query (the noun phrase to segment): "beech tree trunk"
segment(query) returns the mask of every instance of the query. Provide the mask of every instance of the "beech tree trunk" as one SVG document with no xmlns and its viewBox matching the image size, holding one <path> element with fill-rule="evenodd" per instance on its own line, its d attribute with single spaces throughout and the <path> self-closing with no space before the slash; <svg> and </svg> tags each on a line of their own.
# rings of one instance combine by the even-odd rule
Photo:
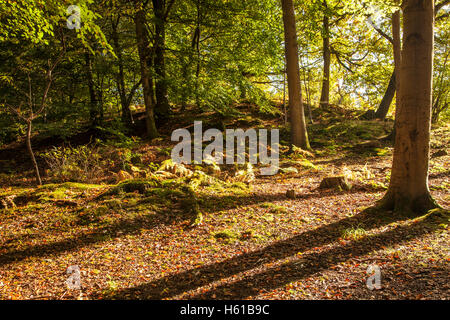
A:
<svg viewBox="0 0 450 320">
<path fill-rule="evenodd" d="M 321 96 L 320 101 L 320 105 L 325 107 L 329 105 L 330 85 L 330 77 L 331 55 L 330 47 L 329 28 L 329 19 L 327 10 L 328 6 L 325 0 L 323 3 L 324 8 L 323 29 L 323 59 L 324 63 L 323 68 L 323 78 Z"/>
<path fill-rule="evenodd" d="M 135 23 L 136 33 L 140 63 L 142 83 L 145 107 L 146 111 L 146 122 L 147 134 L 150 139 L 158 137 L 158 134 L 155 122 L 154 114 L 153 91 L 153 82 L 150 73 L 149 58 L 151 55 L 149 51 L 149 44 L 147 31 L 145 25 L 145 14 L 142 9 L 135 13 Z"/>
<path fill-rule="evenodd" d="M 301 86 L 299 68 L 298 49 L 294 8 L 292 0 L 282 0 L 283 20 L 284 24 L 285 42 L 285 51 L 287 70 L 287 74 L 289 97 L 291 132 L 291 141 L 292 145 L 305 149 L 310 149 L 304 113 L 304 109 L 301 92 Z"/>
<path fill-rule="evenodd" d="M 394 97 L 396 90 L 396 84 L 395 69 L 393 73 L 394 74 L 392 74 L 387 88 L 383 98 L 377 110 L 374 115 L 374 118 L 377 119 L 384 120 L 386 117 L 388 113 Z"/>
<path fill-rule="evenodd" d="M 154 65 L 156 76 L 155 86 L 156 102 L 155 111 L 159 118 L 163 119 L 168 116 L 170 108 L 168 98 L 168 91 L 166 75 L 164 50 L 165 46 L 165 19 L 166 21 L 165 12 L 165 0 L 153 0 L 153 6 L 155 17 L 155 50 Z"/>
<path fill-rule="evenodd" d="M 381 202 L 381 207 L 407 213 L 423 213 L 438 206 L 430 195 L 428 184 L 429 156 L 429 150 L 431 119 L 433 71 L 434 21 L 434 0 L 405 0 L 403 4 L 404 20 L 403 48 L 399 70 L 400 86 L 396 119 L 396 125 L 395 144 L 390 185 L 388 190 Z"/>
</svg>

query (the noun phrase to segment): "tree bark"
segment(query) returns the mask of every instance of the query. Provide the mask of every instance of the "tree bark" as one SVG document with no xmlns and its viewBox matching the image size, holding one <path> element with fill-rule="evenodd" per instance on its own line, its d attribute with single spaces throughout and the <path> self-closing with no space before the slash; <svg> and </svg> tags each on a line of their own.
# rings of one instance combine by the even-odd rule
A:
<svg viewBox="0 0 450 320">
<path fill-rule="evenodd" d="M 32 125 L 32 121 L 30 118 L 27 122 L 27 126 L 26 143 L 27 149 L 31 158 L 35 173 L 36 180 L 38 185 L 42 185 L 42 182 L 40 174 L 39 169 L 34 153 L 32 149 L 31 142 Z"/>
<path fill-rule="evenodd" d="M 170 108 L 168 98 L 168 89 L 166 75 L 164 50 L 165 52 L 165 22 L 166 18 L 165 5 L 165 0 L 153 0 L 153 7 L 155 18 L 155 50 L 154 65 L 156 76 L 155 87 L 156 101 L 155 112 L 159 118 L 164 119 L 168 116 Z"/>
<path fill-rule="evenodd" d="M 121 101 L 122 121 L 125 125 L 125 126 L 129 127 L 132 125 L 133 121 L 131 110 L 130 110 L 125 88 L 124 66 L 123 61 L 122 50 L 120 44 L 118 31 L 117 30 L 119 22 L 119 17 L 116 23 L 112 22 L 112 37 L 115 51 L 118 59 L 118 63 L 119 71 L 117 75 L 117 84 L 119 95 Z"/>
<path fill-rule="evenodd" d="M 398 116 L 398 112 L 400 103 L 399 97 L 400 87 L 400 79 L 401 57 L 401 52 L 402 48 L 401 39 L 401 14 L 400 10 L 393 13 L 392 20 L 392 31 L 393 35 L 392 40 L 394 56 L 394 63 L 395 65 L 394 70 L 396 79 L 395 83 L 396 89 L 396 105 L 394 121 L 394 126 L 392 132 L 388 136 L 383 139 L 385 140 L 395 142 L 396 128 L 396 120 Z"/>
<path fill-rule="evenodd" d="M 323 70 L 323 78 L 321 96 L 320 101 L 320 105 L 326 107 L 329 105 L 330 85 L 330 78 L 331 56 L 329 32 L 329 25 L 328 8 L 327 3 L 325 0 L 323 3 L 324 10 L 323 27 L 323 63 L 324 61 Z"/>
<path fill-rule="evenodd" d="M 304 109 L 301 92 L 301 86 L 299 68 L 298 48 L 296 31 L 295 16 L 293 2 L 292 0 L 282 0 L 283 19 L 285 38 L 285 51 L 287 70 L 287 74 L 289 97 L 291 131 L 291 141 L 292 145 L 305 149 L 310 149 L 304 113 Z"/>
<path fill-rule="evenodd" d="M 196 53 L 196 65 L 195 88 L 195 96 L 196 104 L 197 108 L 201 109 L 201 105 L 199 88 L 200 72 L 201 64 L 200 66 L 201 60 L 200 48 L 201 26 L 201 5 L 200 0 L 197 0 L 196 5 L 197 14 L 196 21 L 196 28 L 194 36 L 192 43 L 192 49 L 194 49 L 195 47 Z"/>
<path fill-rule="evenodd" d="M 88 52 L 85 53 L 86 69 L 86 74 L 88 87 L 90 98 L 90 120 L 93 126 L 99 125 L 99 119 L 100 115 L 99 108 L 99 102 L 97 96 L 96 90 L 93 77 L 93 72 L 91 54 Z"/>
<path fill-rule="evenodd" d="M 145 12 L 141 9 L 136 12 L 135 17 L 135 23 L 136 33 L 140 63 L 142 83 L 145 107 L 146 111 L 146 122 L 147 134 L 150 139 L 158 137 L 158 134 L 155 122 L 154 115 L 153 90 L 153 82 L 150 73 L 149 58 L 150 54 L 149 49 L 149 44 L 147 31 L 145 25 Z"/>
<path fill-rule="evenodd" d="M 434 26 L 434 0 L 405 0 L 403 4 L 404 20 L 403 48 L 399 72 L 400 81 L 399 102 L 396 114 L 396 125 L 395 144 L 391 176 L 389 188 L 385 196 L 380 203 L 383 208 L 399 211 L 410 214 L 415 213 L 420 214 L 438 206 L 430 195 L 428 184 L 429 156 L 429 149 L 431 121 L 433 66 Z"/>
<path fill-rule="evenodd" d="M 383 98 L 377 110 L 374 115 L 374 118 L 377 119 L 383 120 L 385 119 L 387 115 L 393 100 L 396 90 L 396 86 L 395 69 L 393 73 L 394 74 L 392 74 L 387 88 Z"/>
</svg>

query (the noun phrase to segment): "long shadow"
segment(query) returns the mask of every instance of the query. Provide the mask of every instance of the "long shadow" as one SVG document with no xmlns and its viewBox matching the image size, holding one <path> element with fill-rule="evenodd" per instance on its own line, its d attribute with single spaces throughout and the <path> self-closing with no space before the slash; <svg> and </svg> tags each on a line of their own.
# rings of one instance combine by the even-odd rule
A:
<svg viewBox="0 0 450 320">
<path fill-rule="evenodd" d="M 174 215 L 165 214 L 163 215 L 150 215 L 127 220 L 123 220 L 101 227 L 95 229 L 88 234 L 83 234 L 58 241 L 31 246 L 23 249 L 16 250 L 12 250 L 4 254 L 0 255 L 0 266 L 23 260 L 30 257 L 40 257 L 73 251 L 89 245 L 110 240 L 112 238 L 120 237 L 132 234 L 138 234 L 142 228 L 151 229 L 159 225 L 172 225 L 174 221 L 183 222 L 182 217 Z M 8 250 L 4 245 L 0 250 Z"/>
<path fill-rule="evenodd" d="M 228 210 L 240 207 L 244 205 L 248 206 L 266 202 L 283 201 L 291 200 L 298 201 L 302 201 L 312 199 L 317 199 L 355 193 L 375 193 L 380 191 L 372 188 L 371 189 L 364 187 L 356 186 L 349 191 L 340 191 L 332 189 L 324 190 L 316 190 L 303 194 L 298 194 L 295 199 L 288 198 L 285 193 L 269 194 L 260 194 L 242 195 L 238 196 L 234 195 L 221 196 L 211 195 L 198 197 L 199 202 L 205 205 L 202 209 L 206 209 L 210 213 L 224 210 Z"/>
<path fill-rule="evenodd" d="M 18 249 L 9 251 L 0 255 L 0 266 L 23 260 L 30 257 L 40 257 L 78 250 L 83 247 L 102 242 L 108 241 L 112 238 L 121 237 L 132 234 L 137 234 L 143 229 L 149 230 L 154 228 L 159 225 L 172 225 L 175 223 L 181 224 L 191 217 L 188 213 L 180 214 L 174 214 L 169 212 L 140 217 L 130 220 L 121 220 L 108 225 L 96 228 L 85 235 L 85 233 L 58 241 L 31 246 L 23 249 Z M 272 194 L 270 195 L 250 197 L 246 196 L 223 196 L 199 198 L 199 202 L 206 201 L 215 201 L 222 204 L 214 207 L 210 207 L 208 211 L 210 213 L 222 210 L 237 208 L 244 204 L 249 205 L 269 201 L 286 200 L 285 195 L 279 194 Z M 24 237 L 5 239 L 7 244 Z M 0 249 L 0 251 L 8 250 L 7 246 L 3 245 Z M 321 195 L 311 193 L 311 197 L 318 197 Z"/>
<path fill-rule="evenodd" d="M 253 269 L 263 264 L 280 260 L 294 255 L 299 252 L 303 252 L 315 247 L 319 247 L 331 243 L 339 238 L 343 229 L 352 226 L 358 225 L 367 230 L 407 218 L 401 216 L 397 216 L 393 214 L 383 215 L 372 210 L 367 210 L 352 217 L 343 219 L 334 223 L 328 224 L 313 230 L 307 231 L 286 240 L 280 241 L 259 250 L 233 257 L 223 261 L 183 272 L 170 275 L 142 285 L 121 290 L 115 293 L 111 298 L 118 298 L 135 299 L 139 298 L 150 299 L 163 299 L 172 297 L 182 293 L 202 287 L 218 280 L 227 278 L 234 275 Z M 348 255 L 352 253 L 352 247 L 347 247 L 342 253 Z M 361 244 L 361 251 L 366 246 L 365 250 L 369 250 L 369 243 L 365 242 Z M 237 292 L 234 297 L 238 297 L 241 288 L 236 287 Z M 288 272 L 287 268 L 281 274 Z M 259 279 L 263 282 L 263 278 Z"/>
<path fill-rule="evenodd" d="M 272 290 L 283 286 L 291 282 L 300 280 L 352 258 L 358 257 L 394 244 L 399 244 L 424 235 L 435 229 L 433 228 L 425 228 L 423 222 L 412 226 L 403 226 L 384 233 L 357 240 L 343 246 L 340 246 L 317 254 L 313 253 L 302 256 L 300 260 L 285 263 L 281 265 L 263 272 L 250 276 L 238 281 L 216 287 L 204 293 L 195 295 L 189 299 L 213 299 L 213 297 L 220 299 L 244 299 L 257 294 L 261 290 Z"/>
<path fill-rule="evenodd" d="M 189 218 L 189 214 L 178 214 L 167 213 L 163 214 L 151 215 L 130 220 L 121 220 L 108 225 L 96 228 L 88 234 L 83 234 L 50 243 L 39 244 L 22 249 L 18 249 L 9 251 L 0 255 L 0 266 L 23 260 L 30 257 L 41 257 L 74 251 L 86 246 L 102 242 L 108 241 L 112 238 L 121 237 L 132 234 L 137 234 L 144 228 L 148 230 L 152 229 L 159 225 L 172 225 L 175 223 L 181 224 Z M 252 205 L 264 202 L 279 201 L 287 200 L 286 194 L 279 194 L 247 195 L 205 196 L 198 199 L 200 203 L 204 202 L 207 205 L 201 210 L 205 209 L 209 213 L 237 208 L 244 205 Z M 330 190 L 326 192 L 317 192 L 301 195 L 297 197 L 297 201 L 315 198 L 321 198 L 341 194 L 337 191 Z M 4 244 L 0 249 L 0 251 L 9 250 Z M 359 222 L 351 219 L 347 219 L 349 224 Z M 10 243 L 15 239 L 10 239 L 6 241 Z M 214 207 L 207 204 L 209 203 L 214 203 Z M 334 228 L 330 227 L 330 231 Z"/>
</svg>

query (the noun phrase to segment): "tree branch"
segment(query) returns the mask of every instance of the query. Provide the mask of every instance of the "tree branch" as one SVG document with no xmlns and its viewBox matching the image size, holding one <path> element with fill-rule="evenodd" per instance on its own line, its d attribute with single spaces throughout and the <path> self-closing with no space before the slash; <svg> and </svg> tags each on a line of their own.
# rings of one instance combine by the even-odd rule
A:
<svg viewBox="0 0 450 320">
<path fill-rule="evenodd" d="M 375 25 L 370 16 L 368 16 L 368 21 L 371 26 L 382 36 L 386 39 L 392 44 L 394 44 L 393 38 L 387 34 L 382 30 Z"/>
<path fill-rule="evenodd" d="M 437 14 L 439 10 L 443 8 L 445 5 L 450 4 L 450 0 L 445 0 L 443 1 L 435 6 L 435 15 Z"/>
</svg>

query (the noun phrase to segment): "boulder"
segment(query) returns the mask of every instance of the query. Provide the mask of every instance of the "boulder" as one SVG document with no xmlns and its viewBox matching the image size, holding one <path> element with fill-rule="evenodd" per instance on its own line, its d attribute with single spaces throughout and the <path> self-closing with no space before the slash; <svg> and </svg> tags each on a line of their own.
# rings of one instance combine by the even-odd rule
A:
<svg viewBox="0 0 450 320">
<path fill-rule="evenodd" d="M 133 176 L 129 173 L 123 170 L 122 170 L 117 173 L 116 180 L 117 182 L 121 182 L 127 180 L 133 179 Z"/>
</svg>

